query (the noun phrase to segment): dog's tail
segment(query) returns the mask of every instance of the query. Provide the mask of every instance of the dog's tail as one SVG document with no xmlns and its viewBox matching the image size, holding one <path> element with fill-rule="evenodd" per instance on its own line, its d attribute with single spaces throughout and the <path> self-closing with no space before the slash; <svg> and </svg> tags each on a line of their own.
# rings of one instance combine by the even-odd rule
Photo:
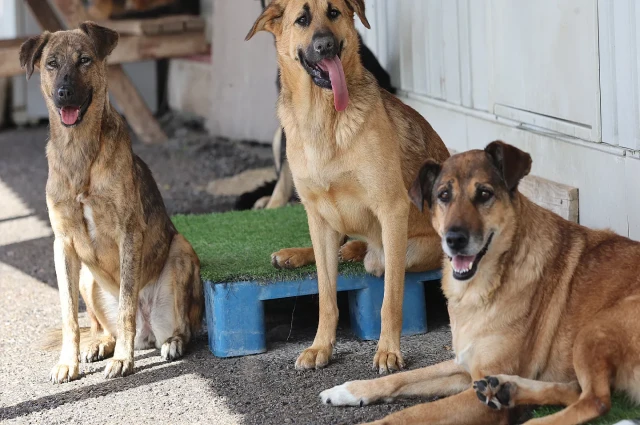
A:
<svg viewBox="0 0 640 425">
<path fill-rule="evenodd" d="M 62 344 L 62 329 L 50 329 L 38 344 L 37 348 L 44 351 L 56 351 L 60 349 Z M 91 329 L 88 327 L 80 327 L 80 347 L 84 347 L 90 342 L 91 338 Z"/>
</svg>

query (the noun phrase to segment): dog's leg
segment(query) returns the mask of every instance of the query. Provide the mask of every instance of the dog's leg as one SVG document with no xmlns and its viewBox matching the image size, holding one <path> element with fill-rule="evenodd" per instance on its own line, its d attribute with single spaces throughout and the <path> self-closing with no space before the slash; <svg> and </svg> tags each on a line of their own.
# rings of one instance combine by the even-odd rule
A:
<svg viewBox="0 0 640 425">
<path fill-rule="evenodd" d="M 58 364 L 52 370 L 50 376 L 51 381 L 55 383 L 67 382 L 78 378 L 79 370 L 79 349 L 80 335 L 78 321 L 78 308 L 80 261 L 70 241 L 56 235 L 54 242 L 54 259 L 58 285 L 62 317 L 62 346 Z"/>
<path fill-rule="evenodd" d="M 379 211 L 377 215 L 381 225 L 383 250 L 385 262 L 384 275 L 384 295 L 381 313 L 381 332 L 377 352 L 374 357 L 373 366 L 381 373 L 403 369 L 404 363 L 400 349 L 400 340 L 402 325 L 402 310 L 406 261 L 407 239 L 407 228 L 409 209 L 409 200 L 405 202 L 380 202 L 386 206 L 393 206 L 393 208 Z"/>
<path fill-rule="evenodd" d="M 494 375 L 474 382 L 473 386 L 477 393 L 479 399 L 492 408 L 497 409 L 506 409 L 521 405 L 562 405 L 567 406 L 577 401 L 580 395 L 580 387 L 577 381 L 566 383 L 545 382 L 527 379 L 518 376 L 502 375 Z"/>
<path fill-rule="evenodd" d="M 87 345 L 83 344 L 81 355 L 81 360 L 86 363 L 102 360 L 112 356 L 115 348 L 115 338 L 107 328 L 105 320 L 105 314 L 99 294 L 102 290 L 97 284 L 93 276 L 87 267 L 83 265 L 80 272 L 80 292 L 85 302 L 87 309 L 87 313 L 91 323 L 91 340 Z"/>
<path fill-rule="evenodd" d="M 273 192 L 265 208 L 270 209 L 278 208 L 286 205 L 289 201 L 293 193 L 294 184 L 293 183 L 293 178 L 290 170 L 288 161 L 285 161 L 280 171 L 280 175 Z"/>
<path fill-rule="evenodd" d="M 162 271 L 160 285 L 171 285 L 173 301 L 172 311 L 163 311 L 159 304 L 152 313 L 151 324 L 154 333 L 161 343 L 161 356 L 164 360 L 172 361 L 183 356 L 187 345 L 191 338 L 191 329 L 190 316 L 191 310 L 198 301 L 194 299 L 194 291 L 201 291 L 199 280 L 199 268 L 196 255 L 191 246 L 182 235 L 178 234 L 173 238 L 166 266 L 167 270 Z M 160 329 L 166 322 L 166 316 L 173 314 L 173 329 Z M 167 332 L 171 335 L 165 339 Z M 198 278 L 198 282 L 193 281 Z"/>
<path fill-rule="evenodd" d="M 350 381 L 322 392 L 320 396 L 323 403 L 338 406 L 362 406 L 371 404 L 379 401 L 390 402 L 397 398 L 418 396 L 422 397 L 445 396 L 457 394 L 471 387 L 471 378 L 464 368 L 451 360 L 416 370 L 394 374 L 371 380 Z"/>
<path fill-rule="evenodd" d="M 117 337 L 114 356 L 105 367 L 105 377 L 111 378 L 129 375 L 134 371 L 134 345 L 136 330 L 136 317 L 140 284 L 142 235 L 138 230 L 126 230 L 119 245 L 120 256 L 120 289 L 117 328 Z"/>
<path fill-rule="evenodd" d="M 475 391 L 470 388 L 461 393 L 432 402 L 421 404 L 399 411 L 371 424 L 372 425 L 422 425 L 426 424 L 431 425 L 507 425 L 509 418 L 509 411 L 493 410 L 478 402 Z"/>
<path fill-rule="evenodd" d="M 329 226 L 326 221 L 310 208 L 307 208 L 310 235 L 314 249 L 317 254 L 316 258 L 318 278 L 319 300 L 319 322 L 317 332 L 312 346 L 301 353 L 296 362 L 296 369 L 305 369 L 320 368 L 327 365 L 331 357 L 335 340 L 338 317 L 337 295 L 338 251 L 341 240 L 341 235 Z"/>
<path fill-rule="evenodd" d="M 358 240 L 349 240 L 340 248 L 339 253 L 339 260 L 342 262 L 363 262 L 367 252 L 368 243 Z"/>
</svg>

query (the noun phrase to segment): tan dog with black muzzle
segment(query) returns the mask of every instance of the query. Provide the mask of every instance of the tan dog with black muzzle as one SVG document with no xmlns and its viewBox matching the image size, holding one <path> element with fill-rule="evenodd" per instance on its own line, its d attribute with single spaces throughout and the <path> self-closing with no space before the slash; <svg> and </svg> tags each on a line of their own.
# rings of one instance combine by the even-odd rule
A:
<svg viewBox="0 0 640 425">
<path fill-rule="evenodd" d="M 105 368 L 105 375 L 109 378 L 128 375 L 134 371 L 134 349 L 155 347 L 161 349 L 162 358 L 172 360 L 182 356 L 188 342 L 201 323 L 203 307 L 203 292 L 199 274 L 199 261 L 192 247 L 176 230 L 168 216 L 160 193 L 148 167 L 132 151 L 126 123 L 110 104 L 107 89 L 107 58 L 118 42 L 118 33 L 86 21 L 76 30 L 46 33 L 30 38 L 21 46 L 20 61 L 29 78 L 37 66 L 41 71 L 41 88 L 49 111 L 50 139 L 46 148 L 49 167 L 46 196 L 51 225 L 55 236 L 54 255 L 62 312 L 62 348 L 59 362 L 50 373 L 52 382 L 65 382 L 78 378 L 80 356 L 86 363 L 113 356 Z M 80 291 L 85 301 L 91 322 L 91 335 L 80 354 L 80 330 L 78 324 L 78 295 Z"/>
<path fill-rule="evenodd" d="M 373 364 L 381 373 L 402 368 L 404 363 L 400 348 L 405 270 L 422 271 L 440 267 L 442 253 L 438 236 L 427 218 L 428 212 L 422 213 L 410 203 L 407 190 L 422 163 L 428 159 L 443 161 L 449 156 L 447 149 L 432 127 L 415 111 L 378 86 L 375 77 L 363 67 L 358 52 L 360 46 L 354 23 L 355 14 L 368 28 L 364 0 L 273 0 L 256 21 L 247 38 L 262 30 L 275 34 L 281 80 L 278 114 L 287 136 L 287 156 L 297 191 L 306 209 L 313 248 L 284 249 L 274 254 L 272 260 L 276 267 L 298 267 L 315 261 L 317 265 L 320 307 L 319 325 L 313 344 L 297 358 L 296 367 L 302 369 L 320 368 L 328 364 L 335 342 L 338 313 L 336 290 L 339 255 L 343 261 L 364 260 L 366 270 L 376 275 L 385 275 L 381 333 Z M 339 248 L 346 234 L 360 238 Z"/>
</svg>

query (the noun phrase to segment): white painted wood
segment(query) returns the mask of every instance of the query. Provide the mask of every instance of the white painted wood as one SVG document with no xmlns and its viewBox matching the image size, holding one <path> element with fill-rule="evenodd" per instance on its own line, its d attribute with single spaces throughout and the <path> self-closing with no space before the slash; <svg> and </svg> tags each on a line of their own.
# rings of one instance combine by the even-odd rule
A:
<svg viewBox="0 0 640 425">
<path fill-rule="evenodd" d="M 391 75 L 392 84 L 397 88 L 401 88 L 401 79 L 400 36 L 399 34 L 400 28 L 398 24 L 399 6 L 397 0 L 381 0 L 387 6 L 381 19 L 386 22 L 386 30 L 385 32 L 387 44 L 387 59 L 383 64 L 385 68 Z"/>
<path fill-rule="evenodd" d="M 427 9 L 431 1 L 417 0 L 412 0 L 411 9 L 411 56 L 405 61 L 404 57 L 402 66 L 412 66 L 413 84 L 412 92 L 425 95 L 429 93 L 430 85 L 429 76 L 431 69 L 429 46 L 434 41 L 430 39 L 428 29 L 432 22 L 428 20 L 426 15 Z"/>
<path fill-rule="evenodd" d="M 627 147 L 634 149 L 640 149 L 640 111 L 639 107 L 640 95 L 639 73 L 640 63 L 640 9 L 635 0 L 599 0 L 599 20 L 600 72 L 602 116 L 602 142 Z"/>
<path fill-rule="evenodd" d="M 557 118 L 590 127 L 591 131 L 587 140 L 600 141 L 600 116 L 597 0 L 538 0 L 534 2 L 527 0 L 495 0 L 490 2 L 492 41 L 494 55 L 492 75 L 495 103 L 525 111 Z"/>
<path fill-rule="evenodd" d="M 471 52 L 470 39 L 470 0 L 457 0 L 457 19 L 459 56 L 459 77 L 460 81 L 459 90 L 460 101 L 459 103 L 467 107 L 473 107 L 472 97 Z"/>
<path fill-rule="evenodd" d="M 491 41 L 492 32 L 491 29 L 491 17 L 489 5 L 490 0 L 469 0 L 468 8 L 469 22 L 469 35 L 471 79 L 471 107 L 478 110 L 488 111 L 493 108 L 493 96 L 492 94 L 493 84 L 491 79 L 493 62 L 493 51 Z"/>
<path fill-rule="evenodd" d="M 414 91 L 413 60 L 414 60 L 412 44 L 413 39 L 412 34 L 412 12 L 413 0 L 397 1 L 397 11 L 396 24 L 398 28 L 398 34 L 400 49 L 400 83 L 399 88 L 410 92 Z"/>
<path fill-rule="evenodd" d="M 252 140 L 270 142 L 278 125 L 275 106 L 277 98 L 276 80 L 277 70 L 276 55 L 273 36 L 265 32 L 258 33 L 249 41 L 245 43 L 244 38 L 261 11 L 260 2 L 214 0 L 213 5 L 212 76 L 212 88 L 211 92 L 212 114 L 207 123 L 208 130 L 213 134 L 237 140 Z"/>
</svg>

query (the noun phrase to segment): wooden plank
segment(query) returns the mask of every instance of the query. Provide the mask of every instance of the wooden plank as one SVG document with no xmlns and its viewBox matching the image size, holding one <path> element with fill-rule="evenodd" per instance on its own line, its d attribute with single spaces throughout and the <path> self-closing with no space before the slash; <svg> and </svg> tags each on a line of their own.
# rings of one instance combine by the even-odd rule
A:
<svg viewBox="0 0 640 425">
<path fill-rule="evenodd" d="M 579 223 L 579 193 L 578 188 L 555 182 L 533 175 L 528 175 L 521 180 L 517 190 L 538 205 L 546 208 L 564 218 L 575 223 Z M 459 152 L 449 148 L 450 155 L 453 155 Z"/>
<path fill-rule="evenodd" d="M 145 19 L 108 20 L 99 22 L 99 24 L 114 30 L 118 32 L 122 35 L 152 35 L 193 31 L 202 31 L 205 26 L 205 20 L 199 16 L 183 15 L 174 15 L 159 18 Z"/>
<path fill-rule="evenodd" d="M 148 144 L 162 142 L 167 138 L 157 121 L 138 92 L 135 86 L 124 72 L 123 67 L 119 66 L 111 66 L 108 68 L 109 86 L 109 90 L 114 97 L 118 105 L 131 126 L 135 134 L 139 137 L 141 141 Z M 130 119 L 130 117 L 135 117 L 135 119 Z"/>
<path fill-rule="evenodd" d="M 118 45 L 108 60 L 110 65 L 154 59 L 188 56 L 207 53 L 209 48 L 204 33 L 194 32 L 180 34 L 149 36 L 125 36 L 121 37 Z M 19 51 L 21 44 L 28 38 L 18 38 L 20 39 L 0 40 L 0 77 L 18 75 L 24 73 L 19 64 Z"/>
</svg>

